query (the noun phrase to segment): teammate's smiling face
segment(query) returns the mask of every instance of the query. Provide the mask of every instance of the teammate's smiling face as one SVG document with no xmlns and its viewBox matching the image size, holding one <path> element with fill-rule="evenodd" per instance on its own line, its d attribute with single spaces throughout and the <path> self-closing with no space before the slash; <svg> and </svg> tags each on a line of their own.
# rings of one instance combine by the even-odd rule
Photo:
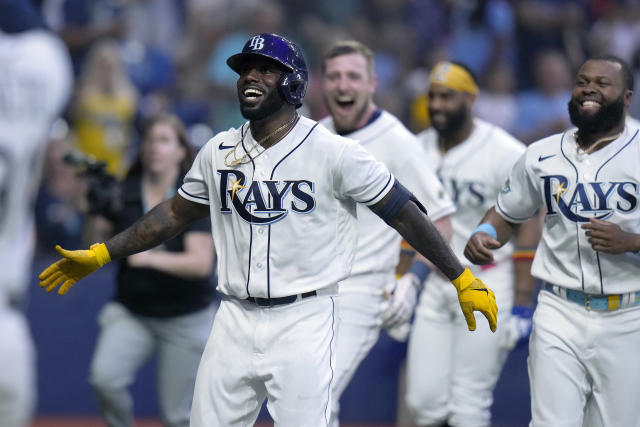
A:
<svg viewBox="0 0 640 427">
<path fill-rule="evenodd" d="M 473 101 L 473 96 L 461 91 L 457 91 L 440 84 L 431 84 L 428 94 L 428 104 L 430 120 L 432 125 L 438 133 L 447 136 L 459 130 L 466 121 L 471 119 L 471 108 Z"/>
<path fill-rule="evenodd" d="M 249 120 L 258 120 L 263 119 L 279 110 L 287 103 L 282 97 L 278 88 L 280 79 L 286 70 L 281 65 L 274 61 L 264 57 L 256 56 L 245 61 L 239 68 L 239 77 L 237 81 L 237 92 L 242 115 Z"/>
<path fill-rule="evenodd" d="M 580 130 L 590 132 L 600 132 L 609 130 L 619 123 L 623 118 L 625 105 L 627 108 L 631 99 L 631 91 L 626 90 L 621 70 L 621 66 L 617 63 L 600 59 L 587 61 L 578 72 L 569 104 L 569 112 L 572 123 L 577 126 Z"/>
<path fill-rule="evenodd" d="M 375 76 L 370 71 L 365 57 L 358 53 L 349 53 L 327 59 L 325 63 L 325 69 L 323 77 L 323 92 L 325 103 L 333 119 L 336 130 L 340 133 L 344 133 L 356 130 L 364 126 L 375 108 L 373 101 L 373 95 L 375 91 L 377 81 Z"/>
</svg>

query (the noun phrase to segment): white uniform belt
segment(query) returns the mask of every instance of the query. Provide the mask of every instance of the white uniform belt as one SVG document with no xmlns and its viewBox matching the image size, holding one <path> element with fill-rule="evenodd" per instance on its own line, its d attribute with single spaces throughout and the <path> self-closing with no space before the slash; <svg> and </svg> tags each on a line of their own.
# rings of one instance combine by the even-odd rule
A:
<svg viewBox="0 0 640 427">
<path fill-rule="evenodd" d="M 588 310 L 607 311 L 613 311 L 619 309 L 640 305 L 640 291 L 618 294 L 600 295 L 588 294 L 581 291 L 570 289 L 547 282 L 543 282 L 543 289 L 553 293 L 562 298 L 580 305 L 584 307 Z"/>
</svg>

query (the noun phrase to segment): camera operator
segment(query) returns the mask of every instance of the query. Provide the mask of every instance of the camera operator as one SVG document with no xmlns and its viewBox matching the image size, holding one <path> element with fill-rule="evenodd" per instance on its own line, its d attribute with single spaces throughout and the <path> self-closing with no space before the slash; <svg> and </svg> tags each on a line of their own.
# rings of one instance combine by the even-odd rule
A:
<svg viewBox="0 0 640 427">
<path fill-rule="evenodd" d="M 158 398 L 163 423 L 169 427 L 188 426 L 196 370 L 210 330 L 214 314 L 214 287 L 210 280 L 215 256 L 208 217 L 193 224 L 160 247 L 128 257 L 120 262 L 117 275 L 117 288 L 114 300 L 106 305 L 99 315 L 100 332 L 92 360 L 89 379 L 106 422 L 110 426 L 133 426 L 132 399 L 128 390 L 141 366 L 156 351 L 158 358 Z M 108 176 L 99 164 L 90 164 L 84 174 L 89 176 L 89 198 L 90 213 L 85 234 L 89 241 L 100 241 L 126 228 L 146 212 L 175 193 L 193 159 L 193 154 L 183 125 L 177 117 L 166 114 L 151 119 L 144 131 L 139 154 L 123 182 L 119 184 Z"/>
</svg>

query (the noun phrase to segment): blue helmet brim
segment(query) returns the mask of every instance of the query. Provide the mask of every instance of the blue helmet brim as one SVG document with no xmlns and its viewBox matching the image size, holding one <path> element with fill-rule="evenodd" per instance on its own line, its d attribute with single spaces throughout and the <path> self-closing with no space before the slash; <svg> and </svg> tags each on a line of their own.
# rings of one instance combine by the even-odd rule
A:
<svg viewBox="0 0 640 427">
<path fill-rule="evenodd" d="M 260 57 L 265 58 L 283 66 L 287 70 L 290 72 L 294 70 L 292 67 L 268 55 L 256 52 L 240 52 L 242 53 L 235 54 L 229 57 L 226 61 L 227 65 L 234 71 L 240 75 L 240 68 L 241 64 L 253 58 Z"/>
</svg>

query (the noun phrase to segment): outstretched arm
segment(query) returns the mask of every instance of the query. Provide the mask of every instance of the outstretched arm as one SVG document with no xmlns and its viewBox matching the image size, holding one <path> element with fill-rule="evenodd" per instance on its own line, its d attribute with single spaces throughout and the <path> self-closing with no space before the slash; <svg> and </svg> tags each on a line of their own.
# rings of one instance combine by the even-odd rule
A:
<svg viewBox="0 0 640 427">
<path fill-rule="evenodd" d="M 90 274 L 112 260 L 127 256 L 154 247 L 175 235 L 193 220 L 206 216 L 209 211 L 208 206 L 196 204 L 177 195 L 172 198 L 160 204 L 146 214 L 130 227 L 110 239 L 106 243 L 94 244 L 87 250 L 68 251 L 56 245 L 56 250 L 64 257 L 48 267 L 39 275 L 40 286 L 45 287 L 48 293 L 60 286 L 58 294 L 65 294 L 77 281 Z"/>
<path fill-rule="evenodd" d="M 480 280 L 475 278 L 468 268 L 464 268 L 436 228 L 428 218 L 421 204 L 401 184 L 397 183 L 382 200 L 371 207 L 374 212 L 403 236 L 407 242 L 436 266 L 444 274 L 449 278 L 457 289 L 460 305 L 468 325 L 469 330 L 475 330 L 476 326 L 474 311 L 480 311 L 487 319 L 492 331 L 496 331 L 497 315 L 497 307 L 494 294 Z"/>
<path fill-rule="evenodd" d="M 174 236 L 187 225 L 193 221 L 209 215 L 209 205 L 198 204 L 187 200 L 177 194 L 173 197 L 159 204 L 128 228 L 111 238 L 105 243 L 112 260 L 131 255 L 155 247 Z"/>
<path fill-rule="evenodd" d="M 410 245 L 438 268 L 444 274 L 452 281 L 463 273 L 464 268 L 450 248 L 447 242 L 425 213 L 420 209 L 416 203 L 410 200 L 404 204 L 395 216 L 389 219 L 388 224 L 397 230 Z M 375 213 L 378 203 L 371 208 Z M 385 203 L 385 199 L 382 199 L 381 203 Z"/>
</svg>

